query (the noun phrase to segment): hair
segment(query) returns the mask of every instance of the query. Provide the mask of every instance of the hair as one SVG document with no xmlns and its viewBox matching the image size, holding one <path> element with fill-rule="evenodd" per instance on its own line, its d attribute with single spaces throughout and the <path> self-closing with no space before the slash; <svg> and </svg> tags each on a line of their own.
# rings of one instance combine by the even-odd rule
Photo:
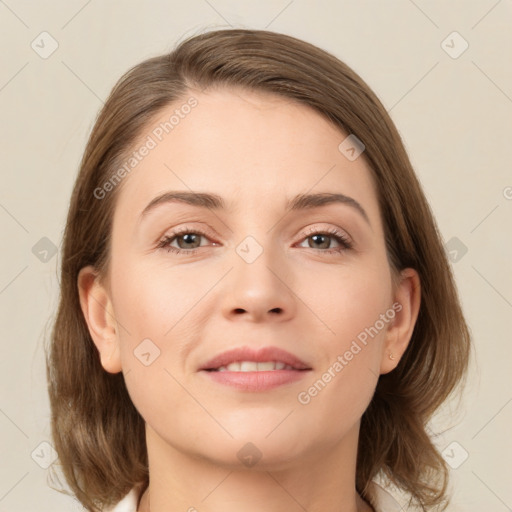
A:
<svg viewBox="0 0 512 512">
<path fill-rule="evenodd" d="M 100 201 L 94 192 L 113 176 L 149 123 L 167 106 L 188 97 L 196 89 L 224 87 L 271 93 L 313 108 L 345 134 L 353 134 L 365 144 L 363 156 L 369 165 L 376 188 L 390 267 L 394 273 L 409 267 L 417 270 L 421 284 L 421 306 L 409 345 L 395 370 L 380 377 L 370 404 L 361 420 L 355 487 L 364 498 L 372 500 L 370 481 L 382 475 L 409 495 L 410 503 L 424 510 L 447 508 L 448 468 L 427 432 L 427 424 L 436 410 L 465 379 L 470 350 L 470 334 L 462 312 L 454 280 L 437 225 L 399 135 L 386 110 L 367 84 L 348 66 L 326 51 L 293 37 L 265 30 L 228 29 L 211 31 L 184 40 L 169 53 L 140 62 L 120 78 L 97 117 L 81 162 L 71 199 L 63 240 L 60 301 L 47 351 L 47 370 L 53 440 L 63 474 L 73 493 L 87 509 L 95 512 L 116 503 L 135 485 L 147 487 L 149 479 L 144 421 L 129 397 L 122 373 L 114 374 L 104 371 L 81 310 L 77 280 L 80 269 L 91 264 L 102 277 L 108 272 L 113 213 L 120 187 L 116 187 Z"/>
</svg>

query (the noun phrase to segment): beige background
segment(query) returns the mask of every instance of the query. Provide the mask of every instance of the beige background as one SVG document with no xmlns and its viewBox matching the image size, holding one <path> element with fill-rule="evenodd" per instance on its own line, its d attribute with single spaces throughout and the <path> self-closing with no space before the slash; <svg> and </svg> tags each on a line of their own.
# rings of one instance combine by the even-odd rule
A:
<svg viewBox="0 0 512 512">
<path fill-rule="evenodd" d="M 353 67 L 376 91 L 399 128 L 453 258 L 452 263 L 475 344 L 475 359 L 460 414 L 451 420 L 446 411 L 438 415 L 431 428 L 444 433 L 435 438 L 453 468 L 454 501 L 449 511 L 504 511 L 512 509 L 510 425 L 512 421 L 511 355 L 510 319 L 512 315 L 511 229 L 512 209 L 512 4 L 510 0 L 452 1 L 399 0 L 389 1 L 282 0 L 251 2 L 216 0 L 130 2 L 0 0 L 0 29 L 2 64 L 0 70 L 1 156 L 0 223 L 2 246 L 0 273 L 1 349 L 0 360 L 0 512 L 80 510 L 73 500 L 48 488 L 47 477 L 51 454 L 43 349 L 46 325 L 57 305 L 59 253 L 52 255 L 51 247 L 59 247 L 72 185 L 91 125 L 107 94 L 121 74 L 137 62 L 171 49 L 175 42 L 194 33 L 217 27 L 266 28 L 302 38 L 332 52 Z M 48 57 L 53 38 L 59 45 Z"/>
</svg>

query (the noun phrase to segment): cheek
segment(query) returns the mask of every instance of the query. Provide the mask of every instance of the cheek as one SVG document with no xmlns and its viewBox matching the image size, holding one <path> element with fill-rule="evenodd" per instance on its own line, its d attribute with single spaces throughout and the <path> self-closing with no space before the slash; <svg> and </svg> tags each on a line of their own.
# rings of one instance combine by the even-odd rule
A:
<svg viewBox="0 0 512 512">
<path fill-rule="evenodd" d="M 151 267 L 127 260 L 118 260 L 117 271 L 112 273 L 113 300 L 116 319 L 120 325 L 126 327 L 120 329 L 120 334 L 125 337 L 129 333 L 129 346 L 136 344 L 146 338 L 151 338 L 159 347 L 164 347 L 179 329 L 187 323 L 188 313 L 193 310 L 208 289 L 209 284 L 202 274 L 191 272 L 183 272 L 179 267 L 171 268 L 165 268 L 161 264 Z"/>
<path fill-rule="evenodd" d="M 113 301 L 120 342 L 122 366 L 127 388 L 134 405 L 149 424 L 158 424 L 162 419 L 162 411 L 180 410 L 179 419 L 185 419 L 195 413 L 190 398 L 179 383 L 184 382 L 183 373 L 186 355 L 199 336 L 199 331 L 203 325 L 199 313 L 204 311 L 205 302 L 201 302 L 202 308 L 196 307 L 212 285 L 211 281 L 218 278 L 216 274 L 212 275 L 196 272 L 184 272 L 177 267 L 171 268 L 149 267 L 118 257 L 116 267 L 112 267 L 112 279 Z"/>
<path fill-rule="evenodd" d="M 332 354 L 332 349 L 341 350 L 354 339 L 358 337 L 363 338 L 366 331 L 377 323 L 378 331 L 384 331 L 387 324 L 381 325 L 380 317 L 391 307 L 392 297 L 391 275 L 387 266 L 379 264 L 364 264 L 335 268 L 334 265 L 322 272 L 316 271 L 314 280 L 308 279 L 301 279 L 300 287 L 306 303 L 315 314 L 319 322 L 325 329 L 326 346 L 329 348 L 328 352 Z"/>
<path fill-rule="evenodd" d="M 317 338 L 322 355 L 313 378 L 303 389 L 296 399 L 312 413 L 311 417 L 321 417 L 327 415 L 336 421 L 337 433 L 345 430 L 339 427 L 344 424 L 347 428 L 362 415 L 372 397 L 379 376 L 382 344 L 393 317 L 391 277 L 387 267 L 366 265 L 359 268 L 342 269 L 337 273 L 331 271 L 328 277 L 317 273 L 315 283 L 322 286 L 310 287 L 308 293 L 308 304 L 318 317 L 324 327 L 324 335 Z"/>
</svg>

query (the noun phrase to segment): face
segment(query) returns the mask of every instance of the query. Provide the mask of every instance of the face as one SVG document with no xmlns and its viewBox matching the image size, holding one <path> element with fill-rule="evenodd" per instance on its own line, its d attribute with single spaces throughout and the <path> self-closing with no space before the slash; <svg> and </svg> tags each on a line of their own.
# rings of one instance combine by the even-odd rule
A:
<svg viewBox="0 0 512 512">
<path fill-rule="evenodd" d="M 310 108 L 272 95 L 228 89 L 195 94 L 197 104 L 167 133 L 156 130 L 183 102 L 167 107 L 140 137 L 143 142 L 152 139 L 156 144 L 122 182 L 114 216 L 108 286 L 108 307 L 112 317 L 113 339 L 107 344 L 96 343 L 101 350 L 117 346 L 105 369 L 123 371 L 130 396 L 153 435 L 165 446 L 227 465 L 240 463 L 238 451 L 250 441 L 261 454 L 260 464 L 285 465 L 296 458 L 335 451 L 354 431 L 373 394 L 379 374 L 391 370 L 387 350 L 396 337 L 393 330 L 401 308 L 391 278 L 375 187 L 363 156 L 351 161 L 337 148 L 347 136 Z M 225 351 L 242 350 L 223 359 Z M 229 363 L 246 360 L 239 369 Z"/>
</svg>

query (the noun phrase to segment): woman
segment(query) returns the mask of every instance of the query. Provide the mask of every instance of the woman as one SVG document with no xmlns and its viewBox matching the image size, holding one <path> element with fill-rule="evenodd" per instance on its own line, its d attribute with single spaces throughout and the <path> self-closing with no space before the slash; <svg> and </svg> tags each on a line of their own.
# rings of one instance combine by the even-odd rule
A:
<svg viewBox="0 0 512 512">
<path fill-rule="evenodd" d="M 411 505 L 423 510 L 446 508 L 447 467 L 425 430 L 427 422 L 465 376 L 470 338 L 436 224 L 398 134 L 384 107 L 360 77 L 331 54 L 295 38 L 266 31 L 233 29 L 214 31 L 185 40 L 172 53 L 141 62 L 120 79 L 99 115 L 87 145 L 71 201 L 64 239 L 60 302 L 47 359 L 54 442 L 66 480 L 81 503 L 89 510 L 160 512 L 175 510 L 314 511 L 392 511 L 396 503 L 375 481 L 385 479 L 409 495 Z"/>
</svg>

